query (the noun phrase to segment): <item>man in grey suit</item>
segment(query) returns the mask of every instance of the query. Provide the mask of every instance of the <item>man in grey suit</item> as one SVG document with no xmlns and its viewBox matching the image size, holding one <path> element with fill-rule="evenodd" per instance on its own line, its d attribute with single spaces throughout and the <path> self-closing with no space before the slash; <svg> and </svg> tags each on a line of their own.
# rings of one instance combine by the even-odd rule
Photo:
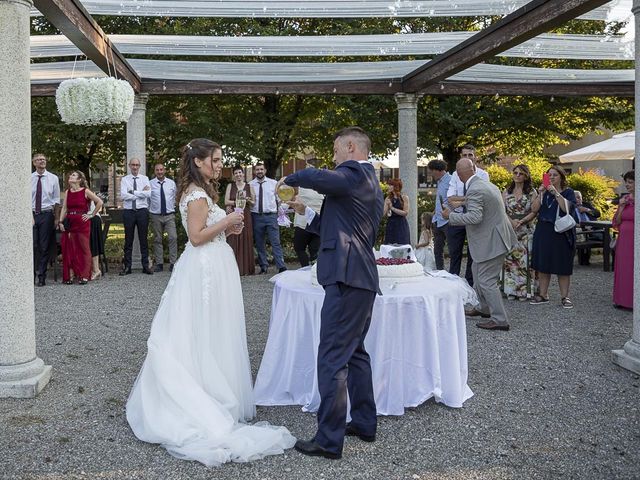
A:
<svg viewBox="0 0 640 480">
<path fill-rule="evenodd" d="M 472 269 L 474 284 L 480 303 L 479 307 L 466 314 L 469 316 L 480 316 L 489 320 L 475 324 L 480 328 L 491 330 L 509 330 L 509 325 L 498 283 L 505 256 L 516 243 L 516 235 L 505 212 L 505 208 L 501 194 L 496 186 L 474 175 L 474 166 L 471 160 L 464 158 L 457 162 L 456 170 L 460 179 L 465 184 L 465 207 L 462 213 L 443 211 L 443 217 L 448 218 L 450 225 L 466 225 L 467 236 L 473 262 Z"/>
</svg>

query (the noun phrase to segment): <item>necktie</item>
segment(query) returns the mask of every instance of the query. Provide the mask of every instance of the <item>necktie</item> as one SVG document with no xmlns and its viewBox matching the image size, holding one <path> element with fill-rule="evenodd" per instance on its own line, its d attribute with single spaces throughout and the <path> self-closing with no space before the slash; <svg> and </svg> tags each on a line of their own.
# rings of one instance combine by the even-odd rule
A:
<svg viewBox="0 0 640 480">
<path fill-rule="evenodd" d="M 135 196 L 135 192 L 137 189 L 137 177 L 133 177 L 133 190 Z M 137 209 L 136 201 L 135 197 L 132 202 L 132 209 L 135 210 Z"/>
<path fill-rule="evenodd" d="M 467 197 L 466 196 L 467 190 L 467 186 L 465 182 L 463 190 L 463 196 Z M 466 201 L 465 199 L 465 204 L 463 204 L 462 209 L 463 213 L 465 213 L 467 212 Z"/>
<path fill-rule="evenodd" d="M 263 183 L 265 182 L 259 182 L 259 192 L 258 209 L 258 213 L 262 214 L 263 212 Z"/>
<path fill-rule="evenodd" d="M 35 213 L 37 214 L 41 213 L 42 203 L 42 179 L 43 175 L 38 175 L 38 180 L 36 189 L 35 208 Z"/>
<path fill-rule="evenodd" d="M 166 203 L 165 192 L 164 194 L 163 186 L 164 182 L 160 182 L 160 197 L 161 215 L 165 215 L 167 214 Z"/>
</svg>

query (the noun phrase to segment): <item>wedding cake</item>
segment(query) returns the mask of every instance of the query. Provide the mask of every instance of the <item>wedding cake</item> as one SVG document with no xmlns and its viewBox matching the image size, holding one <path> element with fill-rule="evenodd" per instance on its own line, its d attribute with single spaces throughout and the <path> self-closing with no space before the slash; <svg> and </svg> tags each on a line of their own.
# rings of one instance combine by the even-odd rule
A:
<svg viewBox="0 0 640 480">
<path fill-rule="evenodd" d="M 414 281 L 424 277 L 424 272 L 421 264 L 412 260 L 392 258 L 380 257 L 376 261 L 379 278 L 381 281 L 386 280 L 391 280 L 395 282 Z M 318 285 L 317 274 L 317 263 L 311 267 L 311 281 L 313 285 Z"/>
</svg>

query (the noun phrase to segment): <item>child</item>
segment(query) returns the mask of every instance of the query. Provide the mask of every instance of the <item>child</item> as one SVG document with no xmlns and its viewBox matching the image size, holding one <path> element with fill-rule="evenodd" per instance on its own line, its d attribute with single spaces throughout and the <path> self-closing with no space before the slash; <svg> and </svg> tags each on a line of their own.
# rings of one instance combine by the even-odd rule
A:
<svg viewBox="0 0 640 480">
<path fill-rule="evenodd" d="M 424 212 L 421 217 L 421 233 L 419 241 L 415 247 L 415 254 L 417 259 L 422 265 L 425 271 L 431 271 L 436 269 L 436 265 L 433 250 L 432 221 L 432 213 Z"/>
</svg>

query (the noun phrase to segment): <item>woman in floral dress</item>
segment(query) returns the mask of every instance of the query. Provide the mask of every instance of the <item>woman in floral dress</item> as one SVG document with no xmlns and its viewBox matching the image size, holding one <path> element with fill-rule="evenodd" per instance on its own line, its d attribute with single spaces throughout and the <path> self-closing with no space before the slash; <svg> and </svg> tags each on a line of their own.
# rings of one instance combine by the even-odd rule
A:
<svg viewBox="0 0 640 480">
<path fill-rule="evenodd" d="M 523 301 L 532 296 L 536 290 L 535 279 L 535 273 L 531 268 L 531 261 L 530 254 L 532 250 L 532 245 L 534 226 L 532 222 L 537 216 L 532 211 L 532 203 L 537 194 L 531 183 L 531 175 L 529 169 L 526 165 L 516 165 L 513 169 L 513 179 L 510 185 L 503 193 L 503 197 L 507 214 L 517 235 L 518 243 L 506 257 L 503 270 L 503 292 L 510 299 L 517 299 Z"/>
</svg>

